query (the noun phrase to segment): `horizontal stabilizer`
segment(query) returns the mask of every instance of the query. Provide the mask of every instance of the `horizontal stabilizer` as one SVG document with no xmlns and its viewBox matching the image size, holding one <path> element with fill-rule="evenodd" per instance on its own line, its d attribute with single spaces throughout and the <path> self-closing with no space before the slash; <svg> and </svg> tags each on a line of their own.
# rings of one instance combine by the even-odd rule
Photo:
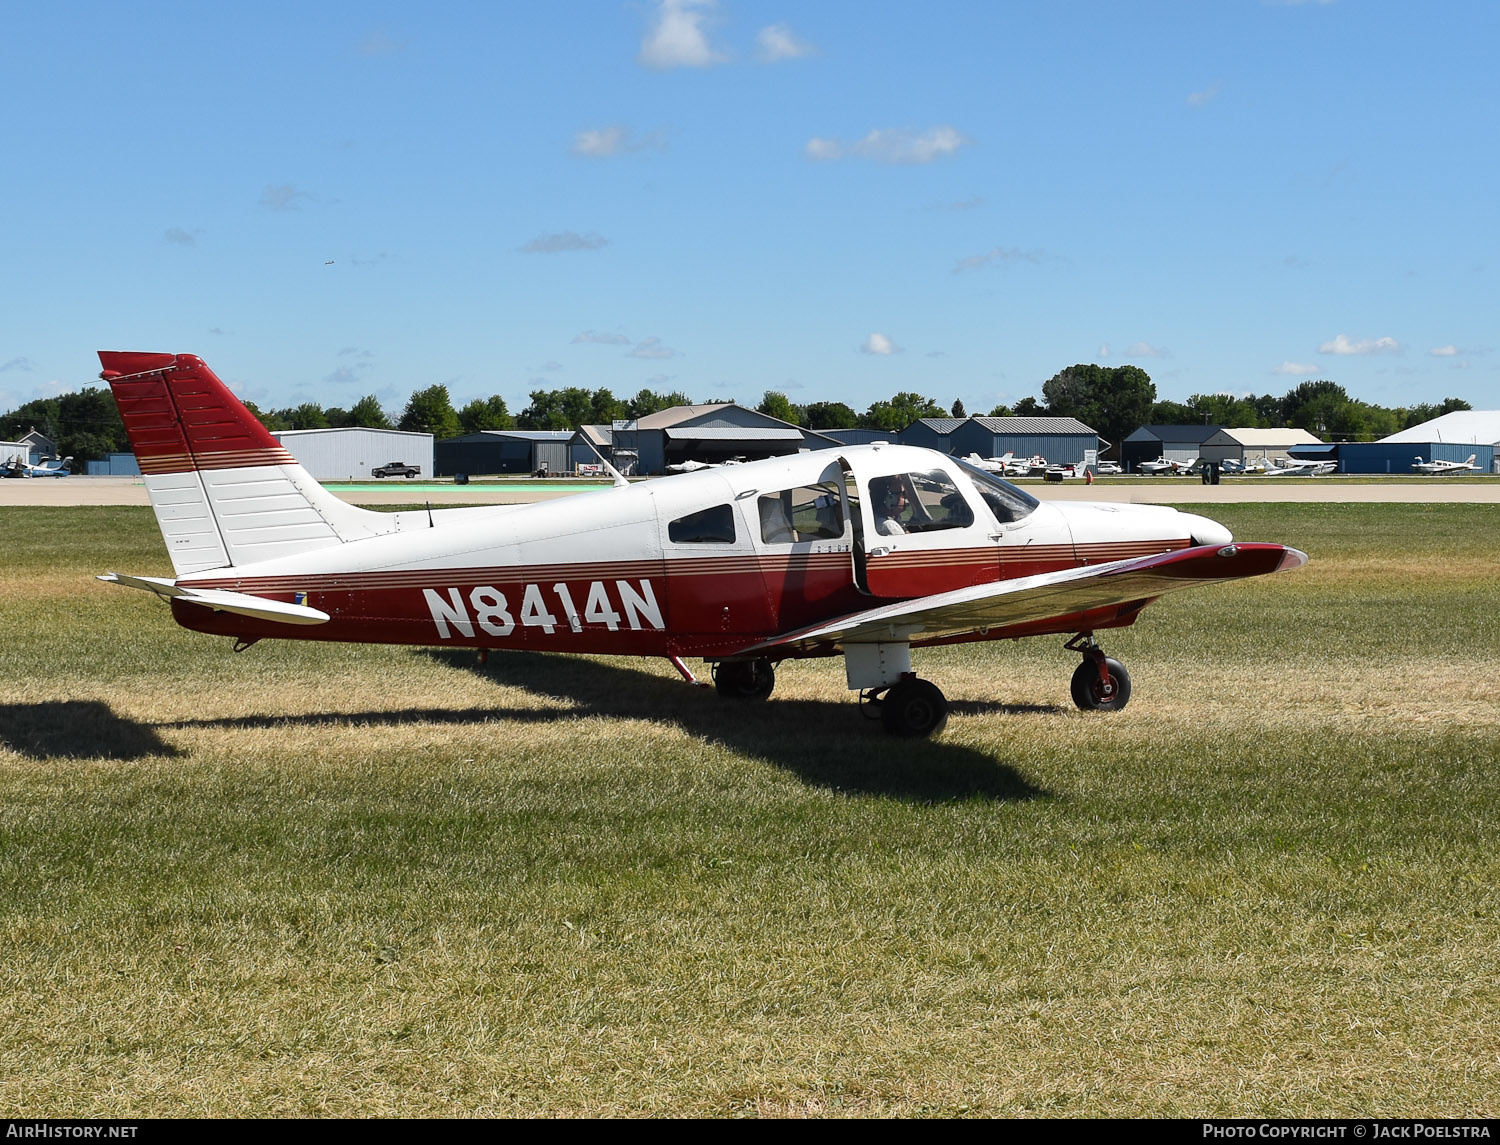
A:
<svg viewBox="0 0 1500 1145">
<path fill-rule="evenodd" d="M 111 572 L 96 578 L 102 581 L 150 591 L 165 599 L 175 599 L 221 611 L 230 612 L 258 619 L 281 623 L 305 625 L 326 623 L 330 618 L 328 614 L 308 606 L 219 589 L 197 589 L 180 586 L 166 578 L 128 576 Z"/>
</svg>

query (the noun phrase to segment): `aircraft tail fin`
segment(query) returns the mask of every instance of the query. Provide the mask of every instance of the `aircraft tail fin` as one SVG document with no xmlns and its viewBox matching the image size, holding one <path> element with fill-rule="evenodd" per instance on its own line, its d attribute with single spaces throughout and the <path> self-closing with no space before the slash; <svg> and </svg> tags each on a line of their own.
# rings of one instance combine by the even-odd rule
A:
<svg viewBox="0 0 1500 1145">
<path fill-rule="evenodd" d="M 242 404 L 200 358 L 192 355 L 99 351 L 103 378 L 110 384 L 177 574 L 273 559 L 394 531 L 400 526 L 390 516 L 348 505 L 323 488 Z"/>
</svg>

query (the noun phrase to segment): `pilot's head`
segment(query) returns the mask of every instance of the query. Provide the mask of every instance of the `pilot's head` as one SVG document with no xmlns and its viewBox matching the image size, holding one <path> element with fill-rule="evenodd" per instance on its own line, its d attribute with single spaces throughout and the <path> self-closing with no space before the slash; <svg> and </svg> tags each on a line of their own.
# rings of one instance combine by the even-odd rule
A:
<svg viewBox="0 0 1500 1145">
<path fill-rule="evenodd" d="M 876 508 L 888 514 L 896 514 L 906 507 L 907 499 L 905 483 L 900 477 L 893 476 L 879 479 L 871 483 L 875 500 Z"/>
</svg>

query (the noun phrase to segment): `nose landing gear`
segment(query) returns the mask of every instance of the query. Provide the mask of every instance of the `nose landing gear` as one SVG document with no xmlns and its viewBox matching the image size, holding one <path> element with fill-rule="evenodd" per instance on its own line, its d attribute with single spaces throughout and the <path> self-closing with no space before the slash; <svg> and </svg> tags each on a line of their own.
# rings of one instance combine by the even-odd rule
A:
<svg viewBox="0 0 1500 1145">
<path fill-rule="evenodd" d="M 1081 653 L 1083 660 L 1073 674 L 1070 689 L 1074 704 L 1082 710 L 1117 711 L 1127 706 L 1131 693 L 1131 682 L 1129 674 L 1120 662 L 1106 656 L 1094 639 L 1092 633 L 1081 633 L 1063 645 L 1066 649 Z"/>
</svg>

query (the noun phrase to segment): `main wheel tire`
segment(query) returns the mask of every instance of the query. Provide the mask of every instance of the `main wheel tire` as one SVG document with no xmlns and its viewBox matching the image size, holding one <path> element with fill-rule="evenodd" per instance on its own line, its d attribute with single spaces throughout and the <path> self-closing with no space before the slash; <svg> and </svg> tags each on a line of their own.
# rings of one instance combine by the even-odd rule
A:
<svg viewBox="0 0 1500 1145">
<path fill-rule="evenodd" d="M 1106 691 L 1095 661 L 1086 657 L 1074 672 L 1071 683 L 1071 693 L 1075 705 L 1082 710 L 1115 711 L 1123 709 L 1128 703 L 1131 693 L 1131 679 L 1123 664 L 1112 658 L 1105 659 L 1110 679 L 1110 688 Z"/>
<path fill-rule="evenodd" d="M 905 679 L 892 686 L 881 700 L 880 715 L 885 728 L 891 734 L 906 738 L 930 737 L 939 734 L 946 724 L 948 708 L 944 695 L 936 686 L 923 679 Z"/>
<path fill-rule="evenodd" d="M 774 688 L 775 678 L 774 665 L 767 659 L 759 659 L 752 661 L 730 661 L 717 663 L 713 669 L 713 678 L 716 689 L 721 696 L 736 699 L 762 700 L 768 698 Z"/>
</svg>

